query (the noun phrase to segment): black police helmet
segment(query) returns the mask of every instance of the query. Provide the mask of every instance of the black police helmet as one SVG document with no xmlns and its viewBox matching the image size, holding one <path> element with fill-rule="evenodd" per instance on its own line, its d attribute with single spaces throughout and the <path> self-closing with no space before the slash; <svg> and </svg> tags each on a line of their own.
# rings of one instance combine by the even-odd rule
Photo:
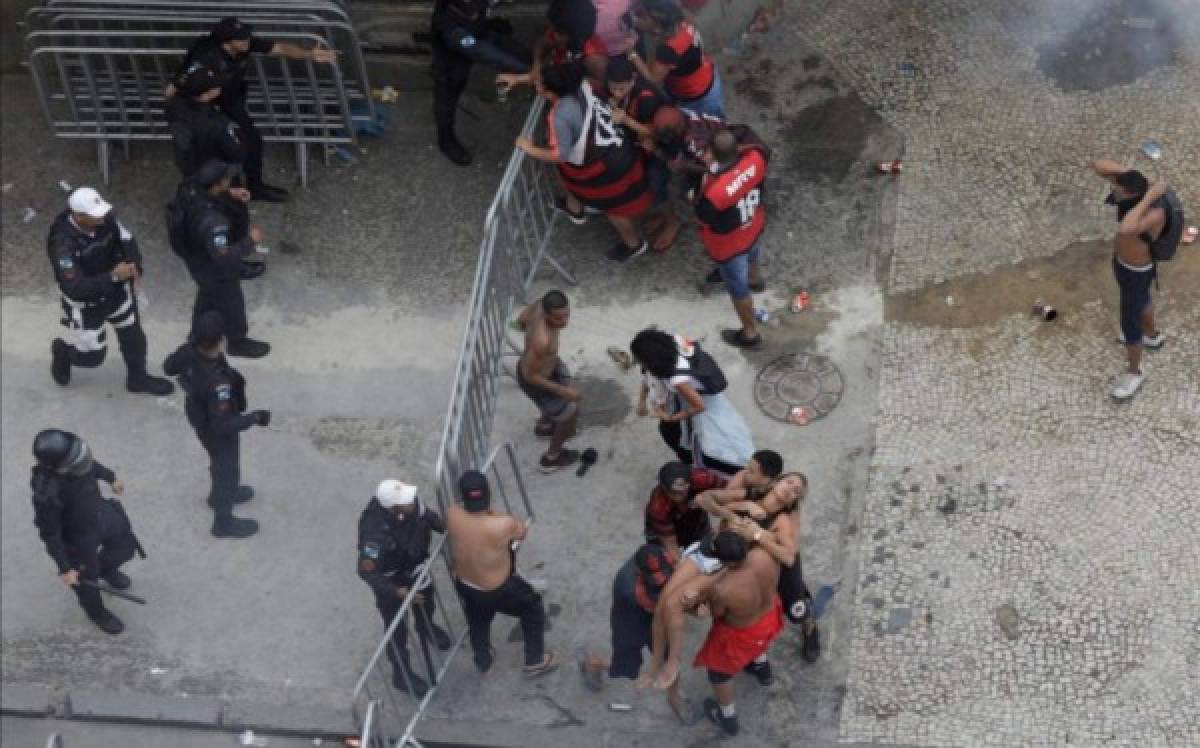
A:
<svg viewBox="0 0 1200 748">
<path fill-rule="evenodd" d="M 215 159 L 210 159 L 199 167 L 189 180 L 193 183 L 205 189 L 209 188 L 222 179 L 236 174 L 239 169 L 238 165 Z"/>
<path fill-rule="evenodd" d="M 209 311 L 200 315 L 195 321 L 192 328 L 190 339 L 193 344 L 208 347 L 217 344 L 224 334 L 224 321 L 222 315 L 216 311 Z"/>
<path fill-rule="evenodd" d="M 52 469 L 57 469 L 67 462 L 73 447 L 78 437 L 72 433 L 56 429 L 46 429 L 36 435 L 33 445 L 33 454 L 38 463 L 45 467 Z"/>
<path fill-rule="evenodd" d="M 212 36 L 219 42 L 224 42 L 236 40 L 247 40 L 251 39 L 253 34 L 251 26 L 241 21 L 235 17 L 224 17 L 214 27 L 212 31 Z"/>
</svg>

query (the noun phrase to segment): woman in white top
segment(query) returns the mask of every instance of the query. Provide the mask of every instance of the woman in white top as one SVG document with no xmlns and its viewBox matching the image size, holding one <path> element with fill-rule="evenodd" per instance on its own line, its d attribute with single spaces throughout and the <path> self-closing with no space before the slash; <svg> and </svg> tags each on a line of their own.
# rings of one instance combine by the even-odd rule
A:
<svg viewBox="0 0 1200 748">
<path fill-rule="evenodd" d="M 647 329 L 637 334 L 631 343 L 632 356 L 642 368 L 644 379 L 637 405 L 637 415 L 654 414 L 660 420 L 659 429 L 663 439 L 682 461 L 731 475 L 742 469 L 753 452 L 753 442 L 745 422 L 723 393 L 726 386 L 725 377 L 713 359 L 690 340 L 653 329 Z"/>
</svg>

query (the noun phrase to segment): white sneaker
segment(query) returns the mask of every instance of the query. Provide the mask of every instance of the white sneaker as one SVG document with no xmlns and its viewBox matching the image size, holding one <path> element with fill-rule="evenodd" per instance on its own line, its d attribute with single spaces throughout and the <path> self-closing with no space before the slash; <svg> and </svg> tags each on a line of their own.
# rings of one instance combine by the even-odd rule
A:
<svg viewBox="0 0 1200 748">
<path fill-rule="evenodd" d="M 1143 335 L 1142 343 L 1143 347 L 1150 349 L 1157 349 L 1162 347 L 1165 342 L 1165 333 L 1160 330 L 1156 336 L 1152 337 Z M 1127 343 L 1123 332 L 1118 334 L 1117 341 L 1123 345 Z"/>
<path fill-rule="evenodd" d="M 1135 374 L 1125 371 L 1118 377 L 1111 393 L 1113 398 L 1120 400 L 1126 400 L 1132 398 L 1140 388 L 1144 381 L 1145 377 L 1144 373 L 1140 374 Z"/>
</svg>

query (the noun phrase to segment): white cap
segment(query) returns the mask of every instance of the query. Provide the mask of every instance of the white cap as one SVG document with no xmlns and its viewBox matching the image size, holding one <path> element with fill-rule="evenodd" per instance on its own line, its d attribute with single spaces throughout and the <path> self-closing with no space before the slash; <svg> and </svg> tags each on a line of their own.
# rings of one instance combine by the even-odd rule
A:
<svg viewBox="0 0 1200 748">
<path fill-rule="evenodd" d="M 67 200 L 70 211 L 87 215 L 93 218 L 103 218 L 111 211 L 112 207 L 109 203 L 105 201 L 95 189 L 90 187 L 80 187 L 72 192 Z"/>
<path fill-rule="evenodd" d="M 388 509 L 398 506 L 408 506 L 414 503 L 417 490 L 415 486 L 404 483 L 398 480 L 389 479 L 381 482 L 376 489 L 375 497 L 383 507 Z"/>
</svg>

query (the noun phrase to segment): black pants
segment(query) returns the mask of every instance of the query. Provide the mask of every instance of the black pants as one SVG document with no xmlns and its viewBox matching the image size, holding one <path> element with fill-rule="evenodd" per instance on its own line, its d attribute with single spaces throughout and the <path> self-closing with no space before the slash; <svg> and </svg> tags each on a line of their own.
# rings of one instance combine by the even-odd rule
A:
<svg viewBox="0 0 1200 748">
<path fill-rule="evenodd" d="M 423 602 L 414 604 L 410 609 L 409 616 L 413 621 L 423 648 L 429 648 L 436 605 L 433 586 L 431 585 L 422 592 Z M 394 668 L 398 670 L 402 667 L 411 675 L 415 673 L 411 667 L 407 644 L 409 627 L 407 621 L 397 627 L 388 650 L 388 656 Z M 404 600 L 393 596 L 389 598 L 381 598 L 376 596 L 376 605 L 386 627 L 390 625 L 403 604 Z M 427 656 L 422 658 L 426 663 L 426 675 L 432 679 L 431 665 Z"/>
<path fill-rule="evenodd" d="M 223 277 L 216 279 L 197 279 L 198 290 L 193 309 L 193 324 L 206 311 L 216 311 L 220 313 L 224 322 L 226 338 L 231 342 L 246 339 L 248 332 L 248 323 L 245 310 L 245 302 L 239 279 Z"/>
<path fill-rule="evenodd" d="M 95 582 L 112 572 L 118 570 L 120 566 L 132 559 L 136 550 L 136 540 L 131 532 L 124 532 L 114 536 L 101 539 L 95 562 L 87 561 L 82 562 L 79 575 L 81 579 L 85 579 Z M 104 604 L 101 593 L 98 589 L 80 584 L 72 588 L 86 614 L 93 620 L 102 620 L 110 614 Z"/>
<path fill-rule="evenodd" d="M 131 291 L 128 283 L 124 285 L 121 292 L 94 306 L 80 306 L 63 299 L 64 325 L 73 332 L 68 344 L 70 362 L 73 367 L 92 368 L 100 366 L 105 359 L 107 350 L 107 336 L 106 323 L 112 325 L 116 333 L 119 347 L 130 377 L 138 377 L 146 374 L 147 339 L 141 325 L 135 296 Z"/>
<path fill-rule="evenodd" d="M 463 602 L 475 663 L 481 672 L 491 668 L 494 656 L 490 643 L 490 626 L 496 614 L 500 613 L 518 618 L 523 632 L 525 665 L 536 665 L 543 662 L 545 615 L 541 597 L 521 576 L 513 574 L 499 587 L 493 590 L 481 591 L 456 580 L 456 589 Z"/>
<path fill-rule="evenodd" d="M 613 600 L 610 612 L 610 623 L 612 654 L 608 674 L 610 678 L 625 678 L 634 679 L 638 677 L 643 660 L 643 650 L 650 650 L 652 646 L 652 628 L 653 616 L 641 608 L 635 601 L 623 596 L 614 588 Z"/>
<path fill-rule="evenodd" d="M 803 575 L 801 556 L 797 552 L 793 565 L 789 568 L 781 568 L 777 589 L 784 607 L 784 612 L 790 622 L 794 624 L 802 624 L 809 620 L 813 617 L 811 593 L 804 580 Z"/>
<path fill-rule="evenodd" d="M 244 94 L 240 96 L 222 96 L 220 102 L 221 110 L 240 127 L 243 137 L 246 156 L 243 165 L 248 186 L 252 189 L 263 184 L 263 140 L 261 134 L 246 109 Z"/>
<path fill-rule="evenodd" d="M 529 49 L 505 34 L 492 33 L 476 36 L 461 27 L 439 34 L 436 28 L 433 32 L 434 115 L 439 141 L 454 138 L 455 116 L 459 99 L 467 85 L 472 65 L 476 61 L 493 67 L 500 72 L 524 73 L 531 69 L 532 56 Z"/>
<path fill-rule="evenodd" d="M 683 446 L 683 424 L 679 422 L 671 422 L 660 420 L 659 425 L 660 434 L 663 440 L 675 453 L 680 461 L 689 465 L 693 464 L 693 454 L 691 450 Z M 745 467 L 732 465 L 716 458 L 700 454 L 700 465 L 728 475 L 734 475 Z"/>
<path fill-rule="evenodd" d="M 211 485 L 208 502 L 213 509 L 217 520 L 232 518 L 232 512 L 240 482 L 240 439 L 238 434 L 223 436 L 198 433 L 201 443 L 209 456 Z"/>
</svg>

